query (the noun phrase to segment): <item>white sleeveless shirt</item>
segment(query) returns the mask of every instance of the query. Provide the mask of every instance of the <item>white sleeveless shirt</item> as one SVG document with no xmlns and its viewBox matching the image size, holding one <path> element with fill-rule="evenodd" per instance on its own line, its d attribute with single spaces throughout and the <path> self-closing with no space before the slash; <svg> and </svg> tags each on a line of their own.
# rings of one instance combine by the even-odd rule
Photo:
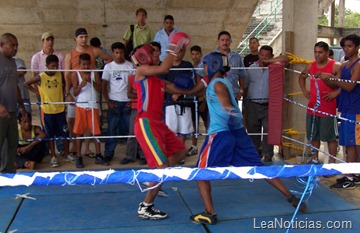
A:
<svg viewBox="0 0 360 233">
<path fill-rule="evenodd" d="M 97 101 L 99 100 L 98 95 L 99 97 L 99 94 L 95 89 L 92 84 L 94 81 L 95 83 L 95 77 L 94 72 L 91 72 L 91 83 L 87 82 L 87 83 L 81 90 L 79 94 L 76 98 L 76 104 L 78 107 L 85 108 L 99 108 L 98 105 Z M 82 82 L 82 78 L 81 77 L 80 72 L 77 71 L 78 80 L 79 84 Z"/>
</svg>

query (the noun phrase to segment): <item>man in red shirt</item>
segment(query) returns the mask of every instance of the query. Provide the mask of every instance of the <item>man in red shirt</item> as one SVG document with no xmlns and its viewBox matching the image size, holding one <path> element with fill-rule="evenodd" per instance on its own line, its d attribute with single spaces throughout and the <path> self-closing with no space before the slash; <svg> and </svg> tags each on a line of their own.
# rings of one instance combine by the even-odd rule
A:
<svg viewBox="0 0 360 233">
<path fill-rule="evenodd" d="M 329 73 L 335 75 L 339 72 L 340 66 L 341 64 L 329 58 L 329 47 L 327 43 L 320 41 L 315 44 L 314 49 L 314 55 L 315 61 L 307 65 L 303 72 L 299 75 L 299 85 L 305 97 L 309 99 L 308 104 L 308 108 L 314 108 L 318 111 L 325 112 L 332 115 L 336 115 L 336 97 L 339 93 L 337 91 L 327 86 L 321 79 L 317 79 L 313 76 L 309 77 L 310 80 L 310 91 L 306 89 L 305 83 L 308 76 L 305 74 L 310 74 L 314 75 L 320 72 L 323 73 Z M 311 145 L 317 149 L 312 150 L 312 158 L 308 163 L 319 164 L 318 155 L 318 150 L 320 147 L 320 141 L 328 142 L 329 154 L 335 157 L 337 152 L 337 146 L 336 135 L 337 129 L 336 119 L 330 116 L 317 112 L 314 113 L 312 110 L 307 110 L 306 119 L 306 131 L 307 139 L 311 141 Z M 336 159 L 331 157 L 329 160 L 330 163 L 334 163 Z"/>
</svg>

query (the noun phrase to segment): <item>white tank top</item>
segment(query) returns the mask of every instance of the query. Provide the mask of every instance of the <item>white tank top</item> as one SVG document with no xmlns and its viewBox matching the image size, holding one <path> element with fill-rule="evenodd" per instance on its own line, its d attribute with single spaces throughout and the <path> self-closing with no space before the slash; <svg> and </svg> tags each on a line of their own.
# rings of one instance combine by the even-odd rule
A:
<svg viewBox="0 0 360 233">
<path fill-rule="evenodd" d="M 75 104 L 79 107 L 84 108 L 98 108 L 98 102 L 97 104 L 99 94 L 95 89 L 92 84 L 92 82 L 95 82 L 95 77 L 94 72 L 91 72 L 91 83 L 87 82 L 86 86 L 84 86 L 79 94 L 76 99 L 77 104 Z M 81 77 L 80 72 L 77 71 L 78 80 L 79 84 L 82 82 L 82 78 Z"/>
</svg>

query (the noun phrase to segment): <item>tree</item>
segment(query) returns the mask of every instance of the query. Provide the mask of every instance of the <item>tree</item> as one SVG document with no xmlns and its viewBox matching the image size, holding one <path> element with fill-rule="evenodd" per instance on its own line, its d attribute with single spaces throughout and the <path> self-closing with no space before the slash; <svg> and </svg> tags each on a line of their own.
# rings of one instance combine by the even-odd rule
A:
<svg viewBox="0 0 360 233">
<path fill-rule="evenodd" d="M 360 28 L 360 13 L 354 12 L 353 11 L 349 9 L 345 9 L 345 23 L 344 27 L 347 28 Z M 318 25 L 324 26 L 328 26 L 328 21 L 327 14 L 330 14 L 327 12 L 323 14 L 318 17 Z M 335 18 L 334 16 L 335 23 L 335 27 L 338 27 L 338 19 L 339 11 L 338 6 L 335 6 Z"/>
<path fill-rule="evenodd" d="M 360 13 L 355 12 L 351 12 L 351 14 L 346 15 L 345 18 L 345 28 L 360 28 Z"/>
<path fill-rule="evenodd" d="M 318 25 L 324 26 L 328 26 L 329 24 L 327 16 L 324 14 L 318 17 Z"/>
</svg>

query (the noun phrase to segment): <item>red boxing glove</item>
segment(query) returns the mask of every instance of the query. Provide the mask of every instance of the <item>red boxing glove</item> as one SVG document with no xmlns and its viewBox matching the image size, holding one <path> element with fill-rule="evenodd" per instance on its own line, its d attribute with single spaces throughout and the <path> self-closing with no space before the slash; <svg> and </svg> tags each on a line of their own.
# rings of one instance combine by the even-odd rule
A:
<svg viewBox="0 0 360 233">
<path fill-rule="evenodd" d="M 154 50 L 153 46 L 149 44 L 145 44 L 134 49 L 131 54 L 131 59 L 134 66 L 138 66 L 146 64 L 148 65 L 152 65 L 153 63 L 152 54 Z"/>
<path fill-rule="evenodd" d="M 190 43 L 190 39 L 188 35 L 186 33 L 182 32 L 177 32 L 173 34 L 172 34 L 170 38 L 169 39 L 169 45 L 166 51 L 176 56 L 177 56 L 178 52 L 179 54 L 183 48 L 187 48 L 185 47 Z"/>
</svg>

